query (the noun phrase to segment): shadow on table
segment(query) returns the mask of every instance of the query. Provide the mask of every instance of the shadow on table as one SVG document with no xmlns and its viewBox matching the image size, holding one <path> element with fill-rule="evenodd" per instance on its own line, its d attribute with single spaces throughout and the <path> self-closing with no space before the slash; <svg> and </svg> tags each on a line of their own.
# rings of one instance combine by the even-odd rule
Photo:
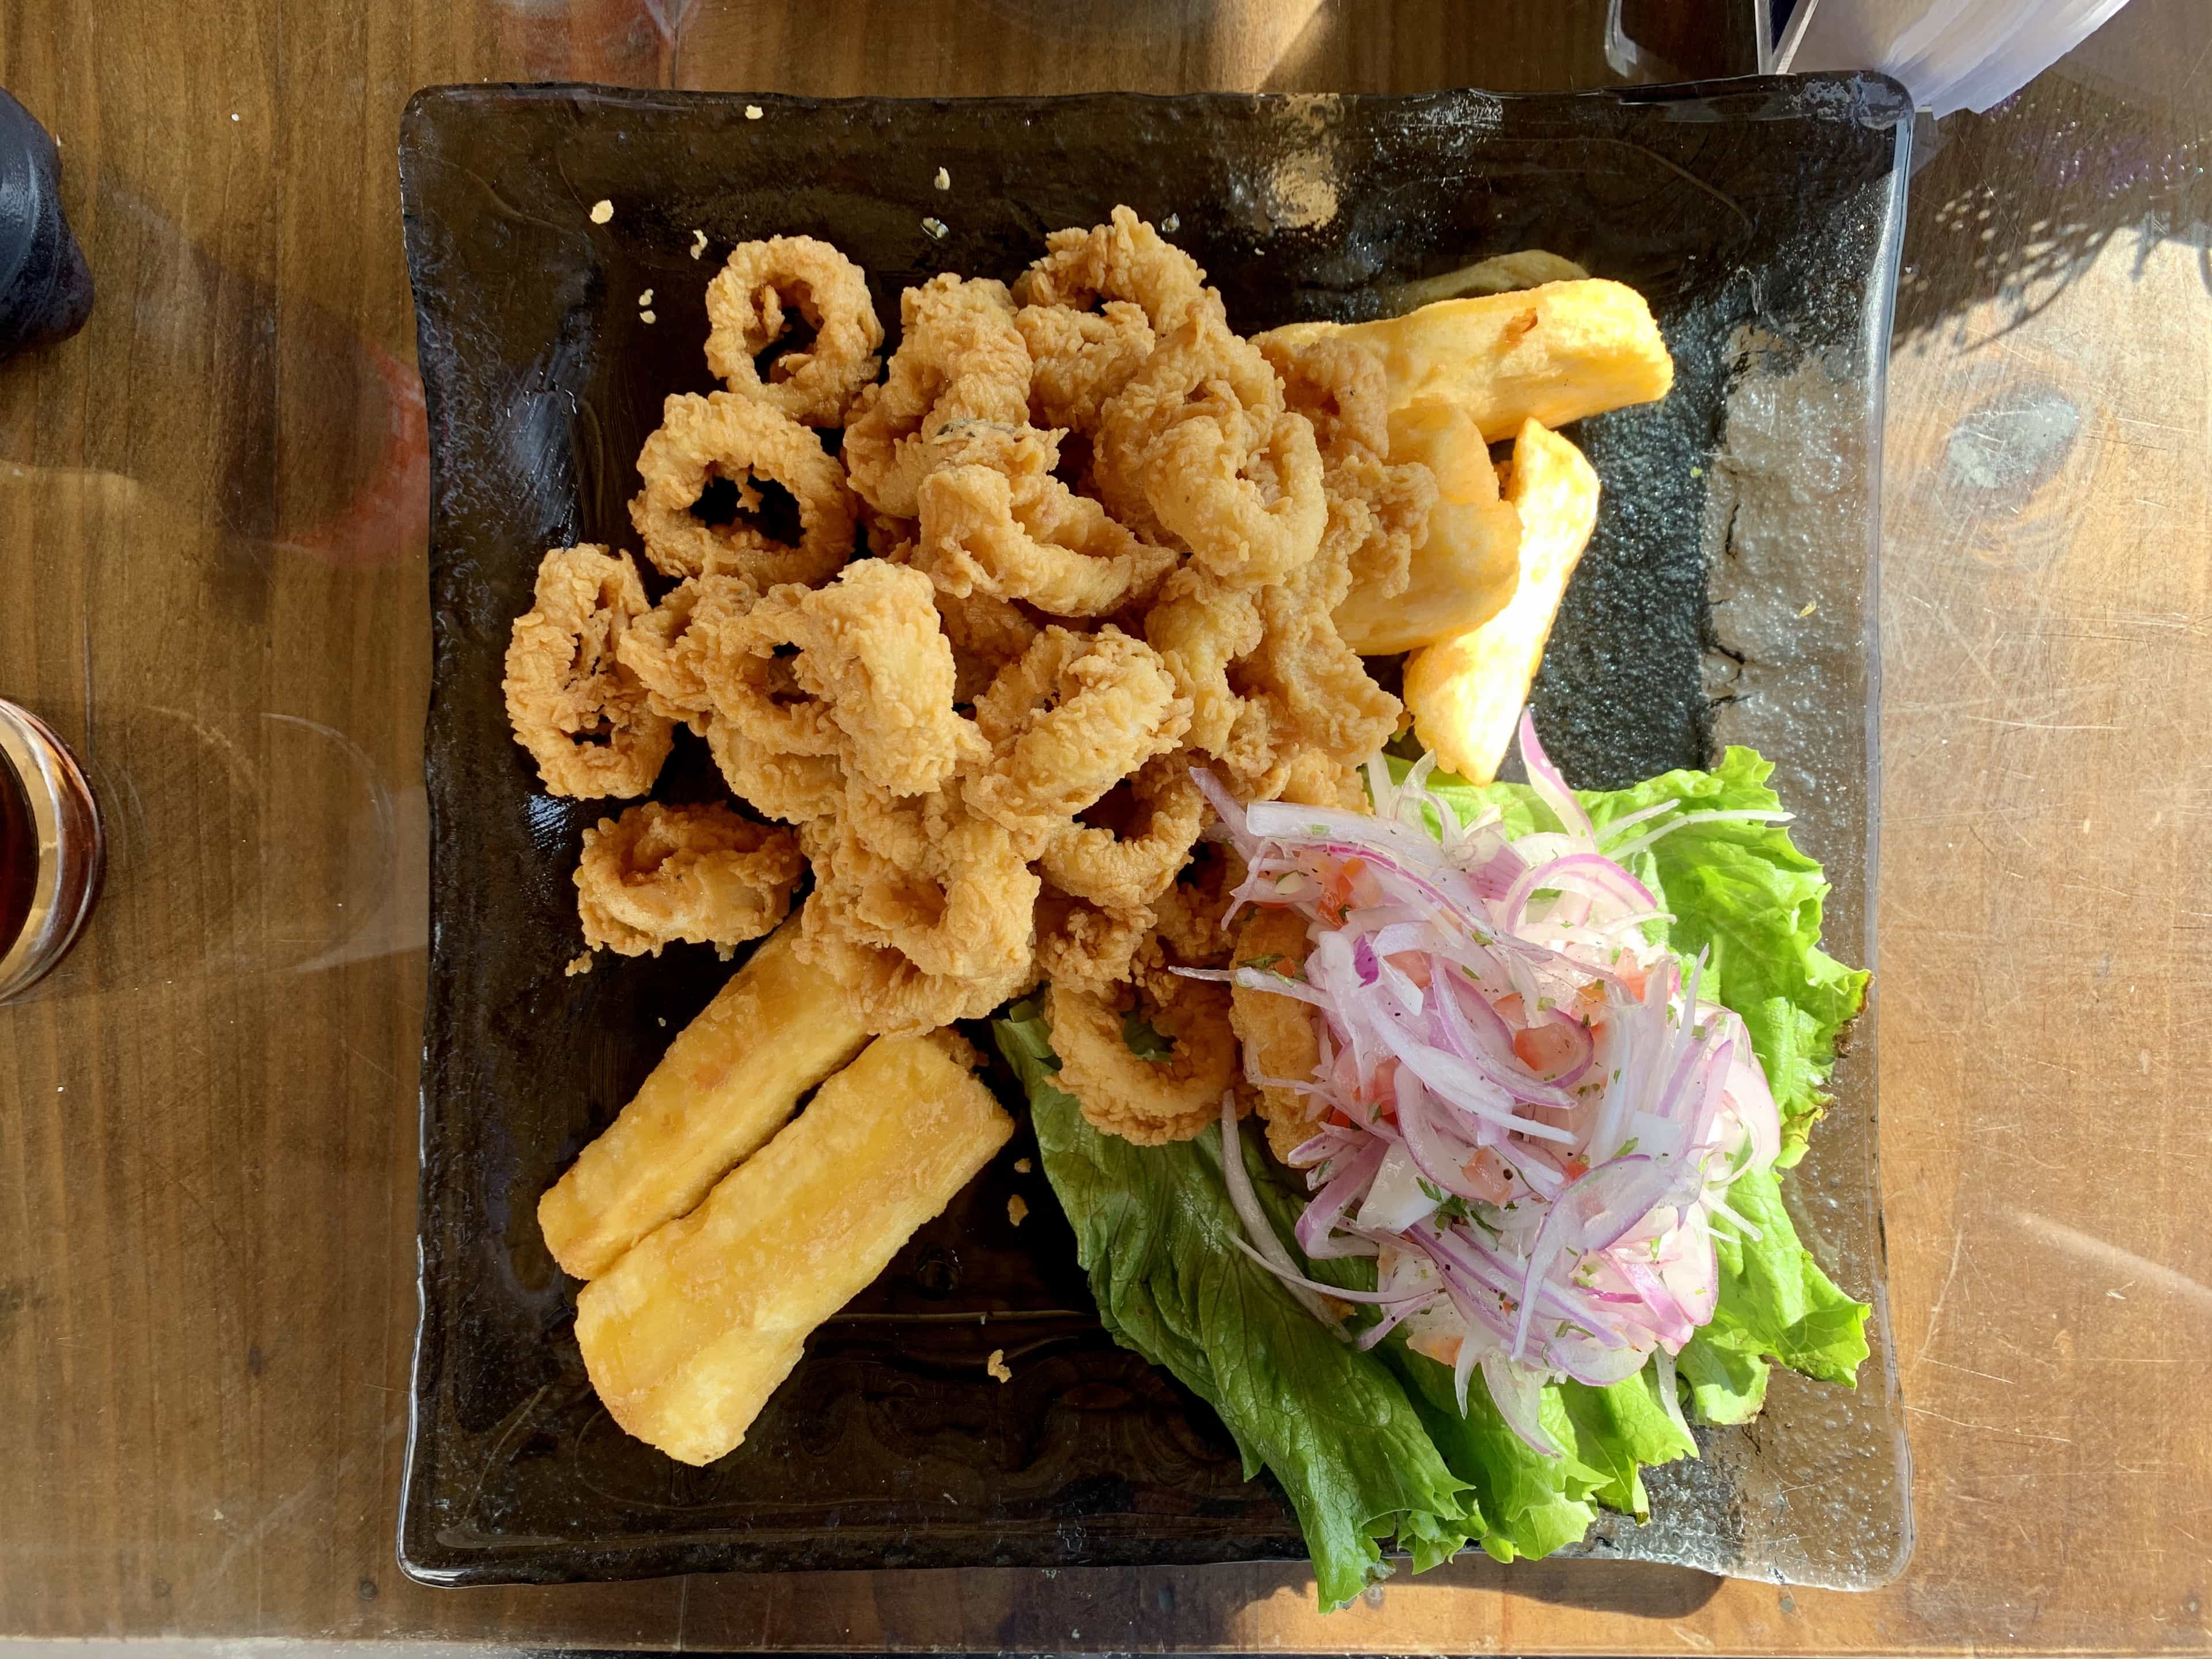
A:
<svg viewBox="0 0 2212 1659">
<path fill-rule="evenodd" d="M 1966 317 L 1994 301 L 2002 337 L 2053 302 L 2116 241 L 2131 248 L 2136 276 L 2165 241 L 2193 247 L 2208 293 L 2212 291 L 2212 122 L 2207 122 L 2201 0 L 2139 0 L 2081 50 L 1985 116 L 1963 112 L 1919 130 L 1893 340 L 1899 349 L 1937 343 L 1966 344 Z"/>
</svg>

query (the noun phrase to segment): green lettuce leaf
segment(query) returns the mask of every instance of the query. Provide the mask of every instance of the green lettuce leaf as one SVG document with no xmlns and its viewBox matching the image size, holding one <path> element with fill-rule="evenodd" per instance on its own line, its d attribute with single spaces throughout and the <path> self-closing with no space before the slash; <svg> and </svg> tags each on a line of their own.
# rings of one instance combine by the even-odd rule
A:
<svg viewBox="0 0 2212 1659">
<path fill-rule="evenodd" d="M 1383 1572 L 1382 1545 L 1411 1551 L 1417 1570 L 1449 1559 L 1482 1530 L 1482 1518 L 1388 1365 L 1324 1330 L 1272 1275 L 1231 1243 L 1243 1235 L 1223 1182 L 1219 1130 L 1164 1147 L 1141 1148 L 1091 1128 L 1073 1097 L 1058 1089 L 1049 1028 L 1036 1003 L 1024 1003 L 994 1024 L 1000 1046 L 1025 1087 L 1045 1171 L 1071 1221 L 1103 1323 L 1119 1341 L 1168 1370 L 1213 1406 L 1241 1450 L 1248 1479 L 1266 1465 L 1290 1498 L 1312 1555 L 1322 1604 L 1342 1606 Z"/>
<path fill-rule="evenodd" d="M 1723 1238 L 1719 1244 L 1719 1297 L 1714 1318 L 1698 1334 L 1711 1349 L 1775 1361 L 1819 1380 L 1853 1385 L 1858 1366 L 1869 1354 L 1863 1328 L 1869 1309 L 1838 1290 L 1801 1244 L 1784 1206 L 1775 1173 L 1761 1170 L 1741 1175 L 1728 1190 L 1729 1206 L 1759 1231 L 1760 1237 Z"/>
</svg>

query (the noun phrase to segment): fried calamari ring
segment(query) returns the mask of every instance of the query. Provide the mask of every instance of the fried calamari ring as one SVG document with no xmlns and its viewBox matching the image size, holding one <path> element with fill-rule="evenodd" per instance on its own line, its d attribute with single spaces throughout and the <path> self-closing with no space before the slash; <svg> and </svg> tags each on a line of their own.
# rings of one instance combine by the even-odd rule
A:
<svg viewBox="0 0 2212 1659">
<path fill-rule="evenodd" d="M 755 823 L 718 804 L 672 806 L 648 801 L 584 831 L 582 855 L 574 878 L 586 945 L 628 956 L 658 954 L 669 941 L 712 944 L 726 960 L 735 945 L 765 934 L 788 913 L 791 890 L 805 868 L 793 834 Z"/>
<path fill-rule="evenodd" d="M 926 974 L 897 951 L 864 944 L 831 927 L 813 922 L 817 907 L 811 900 L 801 908 L 800 933 L 793 948 L 800 958 L 830 975 L 844 989 L 859 1019 L 872 1036 L 922 1035 L 963 1019 L 981 1018 L 1036 982 L 1031 959 L 997 977 L 972 980 Z"/>
<path fill-rule="evenodd" d="M 1039 427 L 1088 434 L 1095 430 L 1103 404 L 1121 390 L 1150 356 L 1158 340 L 1142 307 L 1126 301 L 1109 301 L 1098 313 L 1058 305 L 1027 305 L 1014 318 L 1033 361 L 1029 400 L 1031 419 Z"/>
<path fill-rule="evenodd" d="M 1329 335 L 1300 343 L 1284 332 L 1255 336 L 1252 342 L 1282 381 L 1286 408 L 1306 416 L 1314 428 L 1316 443 L 1326 463 L 1360 453 L 1377 459 L 1389 452 L 1389 380 L 1381 356 L 1360 343 Z"/>
<path fill-rule="evenodd" d="M 842 802 L 845 787 L 842 769 L 836 754 L 801 754 L 779 749 L 747 733 L 733 719 L 708 713 L 693 717 L 690 725 L 703 737 L 720 772 L 733 793 L 768 817 L 800 825 L 836 811 Z"/>
<path fill-rule="evenodd" d="M 1042 628 L 1016 603 L 981 592 L 957 597 L 938 587 L 934 597 L 942 628 L 952 649 L 955 666 L 954 704 L 971 706 L 1006 665 L 1018 659 L 1035 640 Z"/>
<path fill-rule="evenodd" d="M 672 721 L 651 708 L 646 689 L 619 659 L 620 642 L 629 627 L 648 610 L 642 583 L 629 555 L 588 544 L 547 551 L 536 574 L 533 607 L 514 621 L 505 660 L 504 696 L 516 739 L 533 757 L 548 792 L 574 798 L 637 797 L 648 790 L 672 746 Z"/>
<path fill-rule="evenodd" d="M 1053 474 L 1058 456 L 1057 434 L 1030 430 L 1002 451 L 994 464 L 965 464 L 953 458 L 924 477 L 920 486 L 921 538 L 914 562 L 942 589 L 961 598 L 977 592 L 1024 601 L 1049 615 L 1079 618 L 1108 614 L 1149 596 L 1180 556 L 1173 549 L 1146 544 L 1111 519 L 1097 501 L 1073 494 Z"/>
<path fill-rule="evenodd" d="M 931 580 L 915 569 L 871 559 L 851 565 L 831 584 L 817 591 L 792 584 L 771 589 L 730 632 L 729 649 L 750 661 L 726 700 L 718 690 L 717 705 L 765 742 L 796 752 L 821 752 L 815 745 L 832 728 L 843 740 L 831 745 L 859 778 L 897 795 L 920 795 L 940 788 L 959 771 L 983 762 L 989 750 L 972 723 L 953 712 L 956 669 L 951 647 L 940 628 Z M 813 704 L 793 704 L 757 695 L 758 676 L 786 670 Z M 797 647 L 795 658 L 775 655 L 784 646 Z"/>
<path fill-rule="evenodd" d="M 1058 1084 L 1077 1099 L 1085 1118 L 1095 1127 L 1143 1146 L 1190 1139 L 1219 1117 L 1222 1097 L 1236 1078 L 1237 1049 L 1228 1017 L 1230 999 L 1224 986 L 1186 981 L 1173 999 L 1147 1006 L 1148 999 L 1107 998 L 1054 985 L 1048 1005 L 1054 1049 L 1060 1061 Z M 1171 1045 L 1165 1059 L 1146 1059 L 1133 1050 L 1124 1031 L 1133 1012 Z"/>
<path fill-rule="evenodd" d="M 719 629 L 750 609 L 757 592 L 746 578 L 719 574 L 686 579 L 665 596 L 659 604 L 631 623 L 617 643 L 617 656 L 645 687 L 653 712 L 672 719 L 687 720 L 713 709 L 712 693 L 701 672 L 702 645 Z"/>
<path fill-rule="evenodd" d="M 1109 994 L 1129 975 L 1137 952 L 1146 939 L 1153 921 L 1150 908 L 1122 908 L 1098 904 L 1047 885 L 1041 891 L 1036 907 L 1036 967 L 1042 976 L 1054 984 L 1101 997 Z"/>
<path fill-rule="evenodd" d="M 1439 492 L 1435 474 L 1423 463 L 1390 464 L 1364 452 L 1353 451 L 1325 466 L 1322 483 L 1329 513 L 1320 556 L 1343 569 L 1346 596 L 1354 588 L 1376 601 L 1395 598 L 1410 586 L 1413 554 L 1426 543 Z M 1340 594 L 1331 606 L 1332 611 L 1345 602 Z"/>
<path fill-rule="evenodd" d="M 1211 968 L 1224 965 L 1233 945 L 1232 933 L 1225 920 L 1236 892 L 1248 872 L 1243 859 L 1224 843 L 1202 843 L 1172 884 L 1154 904 L 1156 936 L 1170 965 Z"/>
<path fill-rule="evenodd" d="M 1141 307 L 1154 331 L 1165 334 L 1197 313 L 1223 313 L 1219 295 L 1205 287 L 1206 274 L 1188 254 L 1162 240 L 1153 227 L 1125 205 L 1115 206 L 1106 226 L 1059 230 L 1048 235 L 1046 252 L 1015 283 L 1014 296 L 1024 306 L 1064 307 L 1085 312 L 1101 301 L 1129 301 Z"/>
<path fill-rule="evenodd" d="M 734 392 L 762 402 L 811 428 L 841 426 L 854 396 L 877 376 L 883 335 L 861 270 L 829 243 L 799 235 L 738 244 L 707 289 L 706 305 L 711 329 L 704 348 L 710 370 Z M 772 363 L 766 383 L 760 377 L 755 360 L 786 335 L 792 307 L 815 332 L 810 345 L 786 351 Z"/>
<path fill-rule="evenodd" d="M 965 281 L 946 273 L 902 295 L 902 339 L 890 362 L 888 378 L 860 392 L 847 424 L 842 453 L 853 489 L 876 511 L 898 520 L 917 517 L 919 483 L 938 461 L 930 442 L 952 422 L 977 421 L 1020 428 L 1027 422 L 1031 363 L 1004 284 L 987 280 Z"/>
<path fill-rule="evenodd" d="M 975 706 L 976 725 L 993 749 L 989 769 L 965 781 L 966 799 L 974 809 L 1007 828 L 1030 858 L 1037 854 L 1062 822 L 1096 801 L 1122 778 L 1155 755 L 1172 750 L 1189 724 L 1189 702 L 1178 696 L 1166 665 L 1151 647 L 1109 626 L 1093 635 L 1077 634 L 1056 625 L 1046 629 L 1020 659 L 1004 670 Z"/>
<path fill-rule="evenodd" d="M 832 922 L 859 942 L 898 951 L 927 975 L 992 980 L 1029 961 L 1032 941 L 1032 908 L 1040 884 L 1004 828 L 969 811 L 954 793 L 895 799 L 856 780 L 849 784 L 842 811 L 803 830 L 805 848 L 814 864 L 823 926 Z"/>
<path fill-rule="evenodd" d="M 637 462 L 645 488 L 630 501 L 630 516 L 653 563 L 666 575 L 686 577 L 710 572 L 742 574 L 761 587 L 781 582 L 817 583 L 830 577 L 853 554 L 856 507 L 838 460 L 825 452 L 815 433 L 766 404 L 733 392 L 672 395 L 664 403 L 663 424 L 647 439 Z M 787 489 L 798 503 L 802 533 L 796 546 L 776 540 L 742 516 L 725 526 L 708 526 L 691 511 L 717 477 L 738 485 L 742 509 L 757 512 L 760 499 L 751 480 L 766 478 Z"/>
<path fill-rule="evenodd" d="M 1222 323 L 1201 315 L 1168 334 L 1146 363 L 1102 411 L 1094 456 L 1093 480 L 1110 510 L 1141 533 L 1152 523 L 1190 548 L 1192 561 L 1228 585 L 1250 587 L 1283 581 L 1314 556 L 1328 519 L 1321 461 L 1310 423 L 1284 406 L 1282 386 L 1264 356 Z"/>
<path fill-rule="evenodd" d="M 1358 763 L 1374 753 L 1396 732 L 1403 705 L 1370 678 L 1363 659 L 1340 638 L 1331 614 L 1349 587 L 1349 578 L 1334 561 L 1318 559 L 1288 582 L 1262 591 L 1258 599 L 1264 632 L 1260 646 L 1238 672 L 1247 686 L 1270 694 L 1279 705 L 1291 746 L 1316 748 L 1340 763 Z"/>
<path fill-rule="evenodd" d="M 1295 997 L 1238 984 L 1231 988 L 1231 1024 L 1242 1048 L 1244 1075 L 1259 1091 L 1258 1108 L 1273 1153 L 1282 1159 L 1313 1133 L 1324 1103 L 1322 1097 L 1291 1085 L 1310 1084 L 1318 1068 L 1321 1052 L 1307 1005 Z M 1306 919 L 1288 907 L 1261 907 L 1246 915 L 1238 931 L 1234 956 L 1237 966 L 1281 976 L 1287 982 L 1301 981 L 1310 946 Z"/>
<path fill-rule="evenodd" d="M 1150 904 L 1172 886 L 1205 824 L 1205 799 L 1190 775 L 1188 760 L 1176 754 L 1156 757 L 1098 803 L 1093 816 L 1103 816 L 1098 809 L 1116 808 L 1117 824 L 1071 820 L 1056 830 L 1041 854 L 1044 878 L 1066 893 L 1099 904 L 1128 910 Z"/>
<path fill-rule="evenodd" d="M 981 1014 L 1035 982 L 1032 907 L 1040 884 L 1003 830 L 945 794 L 895 799 L 854 781 L 838 813 L 805 827 L 801 842 L 814 866 L 817 889 L 802 912 L 799 953 L 841 982 L 872 1034 L 912 1033 Z"/>
<path fill-rule="evenodd" d="M 1178 690 L 1193 705 L 1188 745 L 1218 756 L 1224 750 L 1240 709 L 1240 698 L 1227 676 L 1230 665 L 1260 646 L 1262 629 L 1257 599 L 1250 590 L 1227 588 L 1205 571 L 1188 564 L 1170 574 L 1144 623 L 1146 640 L 1165 663 Z"/>
</svg>

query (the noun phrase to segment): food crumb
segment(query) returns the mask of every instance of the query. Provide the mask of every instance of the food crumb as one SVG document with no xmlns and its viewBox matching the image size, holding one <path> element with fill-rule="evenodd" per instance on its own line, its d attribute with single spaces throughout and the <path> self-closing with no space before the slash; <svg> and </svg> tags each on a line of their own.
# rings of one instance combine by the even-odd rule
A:
<svg viewBox="0 0 2212 1659">
<path fill-rule="evenodd" d="M 615 212 L 611 199 L 603 198 L 594 204 L 591 209 L 589 216 L 592 222 L 603 225 L 611 222 Z"/>
<path fill-rule="evenodd" d="M 1017 1173 L 1028 1174 L 1031 1172 L 1033 1166 L 1031 1160 L 1025 1157 L 1016 1161 L 1012 1167 Z"/>
<path fill-rule="evenodd" d="M 941 166 L 937 169 L 934 178 L 934 187 L 941 191 L 949 191 L 951 184 L 949 172 L 946 167 Z"/>
<path fill-rule="evenodd" d="M 1816 601 L 1808 601 L 1797 614 L 1801 619 L 1809 617 L 1814 614 L 1818 608 Z"/>
<path fill-rule="evenodd" d="M 1007 1214 L 1011 1224 L 1018 1227 L 1029 1213 L 1029 1206 L 1022 1196 L 1016 1194 L 1009 1197 L 1007 1203 Z"/>
<path fill-rule="evenodd" d="M 1693 465 L 1690 470 L 1689 476 L 1693 479 L 1701 478 L 1704 475 L 1704 469 L 1699 465 Z"/>
<path fill-rule="evenodd" d="M 591 972 L 593 963 L 592 952 L 586 951 L 568 962 L 564 968 L 564 976 L 573 976 Z"/>
<path fill-rule="evenodd" d="M 641 323 L 653 325 L 656 320 L 656 314 L 652 309 L 645 309 L 639 313 Z M 720 959 L 726 961 L 729 959 L 730 951 L 727 947 L 717 947 Z"/>
<path fill-rule="evenodd" d="M 637 304 L 641 307 L 649 307 L 653 301 L 653 289 L 647 287 L 638 296 Z"/>
<path fill-rule="evenodd" d="M 665 1029 L 667 1023 L 665 1017 L 656 1017 L 656 1023 L 658 1027 Z"/>
<path fill-rule="evenodd" d="M 760 106 L 749 104 L 745 106 L 744 114 L 746 120 L 757 120 L 763 118 L 763 112 Z"/>
<path fill-rule="evenodd" d="M 994 1349 L 989 1356 L 986 1364 L 987 1373 L 1002 1383 L 1011 1382 L 1012 1376 L 1011 1370 L 1006 1365 L 1003 1349 Z"/>
<path fill-rule="evenodd" d="M 932 238 L 943 240 L 949 234 L 949 230 L 943 222 L 933 216 L 925 216 L 921 222 L 922 228 Z"/>
<path fill-rule="evenodd" d="M 708 240 L 705 231 L 695 228 L 692 233 L 694 242 L 690 251 L 690 256 L 695 261 L 700 258 L 708 246 Z"/>
<path fill-rule="evenodd" d="M 1159 229 L 1163 234 L 1172 234 L 1180 229 L 1179 214 L 1170 213 L 1160 222 Z"/>
</svg>

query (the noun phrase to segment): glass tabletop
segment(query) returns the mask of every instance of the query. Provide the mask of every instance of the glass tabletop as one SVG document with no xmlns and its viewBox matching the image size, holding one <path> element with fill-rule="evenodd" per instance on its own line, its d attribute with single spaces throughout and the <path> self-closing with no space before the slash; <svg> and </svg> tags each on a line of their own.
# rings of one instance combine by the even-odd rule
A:
<svg viewBox="0 0 2212 1659">
<path fill-rule="evenodd" d="M 431 668 L 425 428 L 392 159 L 401 106 L 424 83 L 532 78 L 827 94 L 1565 88 L 1749 70 L 1749 23 L 1660 0 L 1073 5 L 1038 0 L 906 8 L 658 0 L 481 0 L 445 8 L 288 0 L 217 9 L 28 0 L 0 33 L 0 77 L 60 139 L 65 203 L 100 289 L 84 332 L 0 367 L 0 686 L 73 746 L 106 813 L 107 884 L 84 939 L 27 1000 L 0 1013 L 0 1633 L 36 1636 L 304 1637 L 590 1646 L 1808 1652 L 2203 1649 L 2212 1450 L 2191 1384 L 2212 1354 L 2212 1237 L 2196 1200 L 2208 1143 L 2191 1084 L 2203 1054 L 2211 879 L 2199 847 L 2211 633 L 2205 450 L 2212 360 L 2204 148 L 2212 93 L 2197 0 L 2145 0 L 2002 110 L 1923 132 L 1911 206 L 1885 448 L 1881 1136 L 1893 1328 L 1916 1464 L 1917 1555 L 1895 1584 L 1865 1595 L 1785 1589 L 1626 1563 L 1468 1564 L 1392 1583 L 1324 1620 L 1302 1566 L 853 1573 L 452 1592 L 409 1583 L 392 1560 L 415 1295 L 416 1095 L 429 931 L 422 731 Z"/>
</svg>

